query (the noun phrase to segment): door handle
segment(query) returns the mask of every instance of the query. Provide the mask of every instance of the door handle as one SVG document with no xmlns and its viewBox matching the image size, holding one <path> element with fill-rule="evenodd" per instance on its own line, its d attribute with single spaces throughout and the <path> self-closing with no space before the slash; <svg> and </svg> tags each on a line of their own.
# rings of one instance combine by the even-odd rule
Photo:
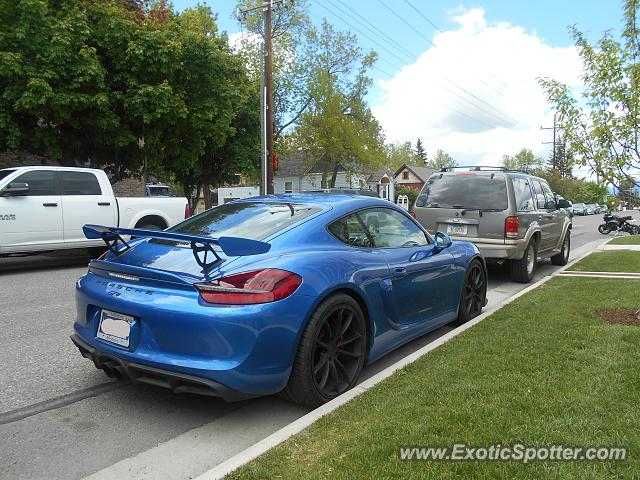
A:
<svg viewBox="0 0 640 480">
<path fill-rule="evenodd" d="M 110 202 L 98 202 L 98 206 L 110 206 Z"/>
<path fill-rule="evenodd" d="M 58 203 L 46 203 L 46 202 L 42 204 L 45 207 L 57 207 L 58 205 Z"/>
<path fill-rule="evenodd" d="M 407 269 L 403 267 L 397 267 L 393 269 L 393 274 L 395 278 L 399 278 L 405 276 L 407 273 Z"/>
</svg>

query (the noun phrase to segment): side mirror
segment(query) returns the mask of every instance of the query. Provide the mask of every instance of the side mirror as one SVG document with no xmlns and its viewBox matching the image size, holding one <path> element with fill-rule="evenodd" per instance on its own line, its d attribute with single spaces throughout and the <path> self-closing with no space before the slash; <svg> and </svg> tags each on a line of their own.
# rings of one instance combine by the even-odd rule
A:
<svg viewBox="0 0 640 480">
<path fill-rule="evenodd" d="M 569 208 L 570 206 L 570 202 L 565 199 L 559 199 L 557 202 L 557 207 L 560 208 Z"/>
<path fill-rule="evenodd" d="M 0 191 L 0 196 L 21 196 L 28 195 L 30 191 L 30 186 L 26 183 L 12 182 Z"/>
<path fill-rule="evenodd" d="M 439 251 L 440 250 L 450 247 L 452 245 L 452 241 L 450 237 L 445 233 L 439 231 L 435 233 L 435 249 L 436 247 Z"/>
</svg>

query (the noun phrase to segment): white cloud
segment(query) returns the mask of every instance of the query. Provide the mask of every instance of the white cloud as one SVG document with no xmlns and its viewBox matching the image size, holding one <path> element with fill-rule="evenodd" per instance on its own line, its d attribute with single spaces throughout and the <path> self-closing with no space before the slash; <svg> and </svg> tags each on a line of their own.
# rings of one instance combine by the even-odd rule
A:
<svg viewBox="0 0 640 480">
<path fill-rule="evenodd" d="M 440 148 L 450 152 L 459 163 L 499 165 L 503 154 L 513 154 L 525 146 L 540 154 L 550 151 L 549 146 L 540 142 L 550 140 L 550 132 L 539 130 L 541 125 L 551 126 L 554 118 L 536 78 L 548 76 L 575 86 L 580 84 L 581 64 L 574 47 L 558 48 L 547 45 L 536 34 L 505 22 L 489 23 L 482 8 L 467 10 L 460 8 L 450 12 L 458 28 L 435 35 L 434 41 L 438 48 L 431 47 L 420 56 L 414 64 L 406 65 L 392 80 L 379 82 L 384 94 L 378 104 L 372 108 L 391 141 L 413 141 L 420 137 L 430 155 Z"/>
</svg>

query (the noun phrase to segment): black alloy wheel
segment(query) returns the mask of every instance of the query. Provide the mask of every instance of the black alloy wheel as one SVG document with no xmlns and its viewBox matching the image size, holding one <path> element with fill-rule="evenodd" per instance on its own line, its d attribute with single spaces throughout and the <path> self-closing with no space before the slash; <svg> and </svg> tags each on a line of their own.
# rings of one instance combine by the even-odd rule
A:
<svg viewBox="0 0 640 480">
<path fill-rule="evenodd" d="M 313 378 L 315 386 L 323 396 L 330 397 L 336 396 L 346 391 L 356 378 L 364 352 L 362 347 L 364 342 L 365 336 L 357 321 L 354 321 L 356 313 L 349 307 L 345 306 L 336 309 L 323 319 L 320 325 L 313 354 Z"/>
<path fill-rule="evenodd" d="M 460 300 L 457 319 L 455 323 L 460 325 L 474 318 L 480 314 L 485 304 L 487 285 L 487 280 L 485 271 L 479 260 L 473 260 L 467 270 L 465 277 Z"/>
<path fill-rule="evenodd" d="M 368 337 L 365 317 L 359 304 L 352 296 L 342 293 L 337 293 L 324 300 L 314 311 L 302 336 L 287 387 L 281 393 L 286 399 L 314 408 L 353 388 L 357 381 L 367 358 L 367 342 Z"/>
</svg>

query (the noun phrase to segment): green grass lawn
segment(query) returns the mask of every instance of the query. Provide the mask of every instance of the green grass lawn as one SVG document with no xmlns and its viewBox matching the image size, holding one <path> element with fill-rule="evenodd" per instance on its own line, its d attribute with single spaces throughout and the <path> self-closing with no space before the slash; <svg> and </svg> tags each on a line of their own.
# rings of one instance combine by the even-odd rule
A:
<svg viewBox="0 0 640 480">
<path fill-rule="evenodd" d="M 634 235 L 632 236 L 621 236 L 613 239 L 607 244 L 616 245 L 640 245 L 640 235 Z"/>
<path fill-rule="evenodd" d="M 471 478 L 566 479 L 638 478 L 640 470 L 640 373 L 640 328 L 606 324 L 593 313 L 603 309 L 640 308 L 640 280 L 603 279 L 567 277 L 554 279 L 505 307 L 443 346 L 428 354 L 274 449 L 230 475 L 231 479 L 292 479 L 323 478 L 356 479 L 401 478 L 458 479 Z M 554 444 L 595 446 L 608 445 L 626 446 L 631 450 L 626 462 L 597 463 L 581 462 L 563 463 L 469 462 L 406 462 L 398 460 L 398 447 L 406 445 L 448 445 L 461 441 L 469 445 L 510 444 L 550 445 Z"/>
<path fill-rule="evenodd" d="M 576 271 L 611 272 L 640 272 L 640 252 L 634 251 L 608 251 L 593 253 L 572 266 L 569 270 Z"/>
</svg>

